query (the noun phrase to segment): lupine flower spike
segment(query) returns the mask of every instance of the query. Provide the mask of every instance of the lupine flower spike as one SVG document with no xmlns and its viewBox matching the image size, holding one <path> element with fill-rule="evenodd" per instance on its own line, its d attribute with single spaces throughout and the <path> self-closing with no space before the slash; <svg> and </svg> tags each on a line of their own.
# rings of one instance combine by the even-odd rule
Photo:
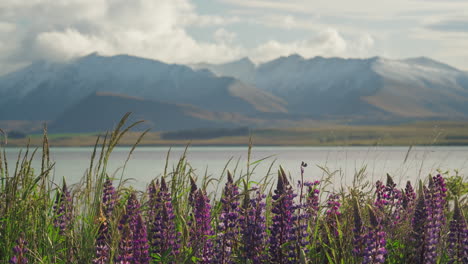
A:
<svg viewBox="0 0 468 264">
<path fill-rule="evenodd" d="M 429 190 L 425 193 L 426 197 L 426 202 L 427 220 L 425 224 L 425 233 L 424 250 L 424 263 L 431 264 L 436 263 L 439 256 L 440 238 L 442 226 L 445 224 L 445 216 L 444 212 L 446 191 L 447 191 L 443 177 L 440 174 L 431 178 L 430 177 Z"/>
<path fill-rule="evenodd" d="M 455 200 L 455 205 L 453 217 L 449 225 L 449 229 L 450 231 L 448 239 L 448 248 L 447 248 L 449 259 L 449 264 L 462 263 L 468 263 L 468 230 L 466 221 L 460 209 L 458 200 Z"/>
<path fill-rule="evenodd" d="M 152 247 L 151 248 L 151 253 L 162 256 L 164 254 L 173 258 L 177 255 L 180 245 L 180 235 L 176 230 L 172 202 L 171 197 L 171 193 L 169 192 L 164 178 L 162 178 L 160 186 L 157 181 L 149 191 L 150 201 L 150 209 L 151 214 L 149 223 L 149 227 Z"/>
<path fill-rule="evenodd" d="M 272 223 L 269 228 L 270 232 L 270 242 L 270 263 L 289 263 L 290 259 L 295 259 L 297 256 L 295 250 L 285 250 L 283 245 L 289 242 L 293 242 L 296 238 L 292 231 L 294 222 L 293 216 L 295 209 L 293 201 L 295 196 L 285 174 L 282 167 L 278 173 L 278 181 L 277 186 L 272 197 L 273 203 L 271 211 L 272 213 Z"/>
<path fill-rule="evenodd" d="M 125 213 L 122 217 L 119 224 L 119 230 L 121 230 L 121 240 L 119 248 L 119 254 L 116 258 L 116 261 L 125 261 L 123 263 L 129 259 L 131 259 L 131 263 L 138 264 L 145 264 L 149 263 L 149 258 L 147 234 L 146 226 L 140 214 L 140 205 L 136 197 L 135 193 L 131 193 L 128 199 Z"/>
<path fill-rule="evenodd" d="M 195 255 L 199 261 L 198 263 L 211 263 L 213 256 L 213 243 L 211 237 L 214 233 L 211 227 L 211 208 L 209 199 L 203 190 L 198 190 L 193 193 L 194 210 L 195 229 L 191 238 L 191 244 L 194 249 Z"/>
<path fill-rule="evenodd" d="M 365 237 L 365 247 L 363 253 L 363 264 L 367 264 L 384 263 L 385 261 L 385 257 L 387 253 L 386 246 L 386 234 L 383 230 L 380 221 L 376 215 L 373 209 L 369 207 L 369 214 L 370 224 L 371 224 Z"/>
<path fill-rule="evenodd" d="M 246 263 L 250 263 L 256 264 L 265 263 L 267 259 L 265 254 L 266 234 L 265 204 L 265 199 L 266 195 L 262 194 L 259 187 L 256 191 L 256 195 L 251 199 L 245 209 L 244 218 L 240 219 L 242 230 L 241 230 L 243 250 L 242 250 L 244 259 Z"/>
<path fill-rule="evenodd" d="M 98 236 L 96 240 L 96 256 L 92 261 L 93 264 L 104 264 L 109 263 L 110 254 L 110 250 L 109 243 L 110 237 L 109 231 L 108 220 L 105 216 L 103 211 L 101 207 L 100 217 L 99 218 L 100 225 L 98 233 Z"/>
<path fill-rule="evenodd" d="M 223 192 L 223 196 L 221 200 L 222 206 L 221 213 L 219 217 L 218 232 L 216 241 L 217 247 L 214 260 L 217 263 L 231 263 L 231 255 L 239 233 L 238 221 L 239 217 L 239 194 L 238 187 L 234 183 L 231 173 L 228 170 L 227 175 L 227 181 Z"/>
<path fill-rule="evenodd" d="M 54 221 L 54 226 L 59 229 L 59 234 L 63 235 L 69 230 L 71 223 L 72 219 L 73 209 L 72 198 L 70 193 L 64 180 L 62 189 L 57 195 L 54 207 L 54 212 L 55 216 Z"/>
<path fill-rule="evenodd" d="M 24 235 L 23 234 L 18 238 L 16 246 L 13 249 L 14 254 L 12 258 L 10 259 L 9 263 L 14 264 L 24 264 L 28 263 L 28 260 L 26 256 L 27 252 L 28 252 L 27 243 L 24 239 Z"/>
</svg>

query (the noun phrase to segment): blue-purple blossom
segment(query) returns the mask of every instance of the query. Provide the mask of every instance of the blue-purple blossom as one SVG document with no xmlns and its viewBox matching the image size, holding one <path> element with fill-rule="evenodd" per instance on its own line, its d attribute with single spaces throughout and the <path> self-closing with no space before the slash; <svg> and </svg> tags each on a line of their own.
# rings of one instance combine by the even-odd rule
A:
<svg viewBox="0 0 468 264">
<path fill-rule="evenodd" d="M 162 178 L 160 186 L 158 182 L 151 184 L 149 191 L 149 221 L 148 225 L 149 229 L 149 235 L 151 242 L 151 253 L 156 254 L 162 257 L 163 255 L 172 258 L 176 256 L 180 247 L 180 233 L 176 231 L 175 221 L 175 217 L 172 204 L 171 195 L 168 189 L 164 178 Z"/>
<path fill-rule="evenodd" d="M 456 200 L 455 205 L 453 217 L 449 225 L 449 231 L 448 244 L 447 251 L 449 260 L 448 262 L 449 264 L 462 263 L 468 263 L 468 229 L 466 221 L 460 209 L 458 200 Z"/>
<path fill-rule="evenodd" d="M 70 192 L 67 187 L 66 183 L 64 181 L 63 185 L 62 190 L 58 192 L 56 198 L 55 203 L 53 208 L 55 217 L 54 220 L 54 226 L 59 229 L 59 234 L 63 235 L 70 229 L 73 213 L 73 209 L 72 198 Z"/>
<path fill-rule="evenodd" d="M 353 241 L 354 246 L 353 250 L 353 254 L 356 256 L 360 256 L 362 255 L 363 245 L 363 241 L 364 237 L 363 236 L 364 228 L 361 215 L 359 208 L 358 198 L 357 200 L 356 196 L 353 200 L 353 209 L 354 225 L 353 232 L 354 236 Z"/>
<path fill-rule="evenodd" d="M 445 216 L 444 212 L 445 204 L 445 198 L 447 190 L 445 184 L 443 177 L 440 174 L 430 179 L 429 186 L 429 190 L 425 194 L 427 217 L 425 225 L 424 250 L 424 263 L 431 264 L 436 263 L 439 255 L 440 234 L 442 227 L 445 223 Z"/>
<path fill-rule="evenodd" d="M 119 223 L 119 230 L 121 230 L 121 239 L 119 249 L 119 253 L 116 258 L 116 261 L 126 261 L 131 257 L 131 263 L 138 264 L 145 264 L 149 263 L 149 258 L 147 234 L 146 226 L 141 216 L 140 209 L 140 205 L 136 197 L 135 193 L 131 193 L 127 201 L 126 210 Z"/>
<path fill-rule="evenodd" d="M 223 192 L 223 196 L 221 200 L 221 213 L 219 217 L 219 222 L 217 231 L 216 248 L 214 259 L 215 263 L 232 263 L 231 257 L 233 249 L 236 245 L 235 244 L 239 234 L 239 194 L 238 187 L 234 183 L 232 176 L 229 171 L 228 174 L 227 181 Z"/>
<path fill-rule="evenodd" d="M 272 197 L 272 207 L 271 211 L 272 215 L 272 222 L 269 228 L 270 234 L 269 243 L 270 263 L 289 263 L 290 259 L 294 259 L 298 256 L 296 250 L 285 249 L 283 245 L 290 242 L 293 243 L 296 239 L 296 234 L 293 233 L 295 207 L 293 202 L 295 195 L 283 170 L 281 169 L 278 173 L 278 181 L 277 186 Z"/>
<path fill-rule="evenodd" d="M 102 203 L 104 216 L 109 219 L 112 215 L 113 210 L 115 206 L 115 204 L 118 198 L 118 196 L 113 186 L 112 181 L 107 175 L 103 186 L 103 190 Z"/>
<path fill-rule="evenodd" d="M 242 256 L 246 263 L 258 264 L 263 263 L 267 260 L 265 252 L 266 236 L 265 202 L 265 195 L 261 193 L 260 189 L 257 189 L 254 197 L 250 199 L 248 203 L 243 208 L 244 211 L 241 218 L 240 217 L 241 233 Z"/>
<path fill-rule="evenodd" d="M 133 251 L 133 239 L 128 224 L 125 224 L 119 228 L 121 228 L 121 238 L 119 244 L 118 253 L 115 258 L 115 263 L 118 264 L 133 264 L 134 262 Z"/>
<path fill-rule="evenodd" d="M 411 258 L 411 262 L 416 263 L 423 263 L 424 255 L 424 246 L 425 228 L 427 217 L 426 204 L 424 192 L 424 188 L 420 182 L 420 187 L 417 198 L 411 225 L 412 227 L 412 231 L 410 236 L 410 240 L 412 247 Z"/>
<path fill-rule="evenodd" d="M 14 264 L 24 264 L 28 263 L 28 259 L 27 259 L 26 255 L 28 251 L 27 244 L 28 243 L 24 240 L 23 235 L 21 235 L 16 242 L 18 243 L 13 247 L 14 256 L 10 259 L 9 263 Z"/>
<path fill-rule="evenodd" d="M 331 231 L 332 234 L 336 237 L 338 237 L 339 233 L 338 226 L 338 219 L 341 214 L 339 210 L 341 206 L 341 204 L 339 201 L 339 195 L 337 194 L 332 194 L 334 193 L 330 194 L 327 200 L 326 207 L 327 205 L 326 216 L 325 214 L 326 223 Z"/>
<path fill-rule="evenodd" d="M 193 249 L 195 256 L 198 260 L 198 263 L 211 263 L 213 256 L 213 242 L 211 237 L 214 233 L 211 226 L 211 207 L 209 199 L 203 190 L 198 190 L 192 193 L 193 209 L 194 220 L 192 223 L 192 228 L 193 228 L 190 239 L 190 243 Z"/>
<path fill-rule="evenodd" d="M 108 224 L 108 220 L 104 217 L 104 213 L 101 212 L 100 223 L 101 221 L 100 226 L 98 231 L 98 235 L 96 241 L 96 253 L 95 257 L 92 261 L 93 264 L 105 264 L 109 263 L 110 255 L 110 248 L 109 243 L 110 237 Z"/>
<path fill-rule="evenodd" d="M 380 221 L 373 210 L 369 208 L 369 213 L 370 225 L 367 229 L 367 232 L 364 238 L 363 260 L 362 263 L 365 264 L 384 263 L 387 252 L 386 247 L 386 233 L 383 229 Z"/>
</svg>

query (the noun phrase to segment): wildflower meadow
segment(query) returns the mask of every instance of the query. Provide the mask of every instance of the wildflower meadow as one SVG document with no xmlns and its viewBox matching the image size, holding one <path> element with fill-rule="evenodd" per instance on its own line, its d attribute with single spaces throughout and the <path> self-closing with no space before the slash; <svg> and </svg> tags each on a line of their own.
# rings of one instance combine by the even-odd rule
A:
<svg viewBox="0 0 468 264">
<path fill-rule="evenodd" d="M 399 187 L 391 176 L 382 171 L 382 180 L 370 184 L 362 175 L 357 174 L 351 186 L 334 187 L 329 178 L 320 178 L 307 174 L 308 165 L 300 161 L 301 175 L 290 175 L 282 167 L 271 168 L 271 172 L 258 182 L 250 179 L 256 163 L 248 161 L 245 174 L 238 174 L 225 170 L 220 178 L 198 177 L 192 173 L 187 159 L 183 155 L 173 169 L 167 168 L 142 190 L 133 189 L 129 181 L 109 174 L 107 167 L 113 149 L 124 134 L 136 124 L 125 127 L 125 117 L 112 133 L 97 138 L 88 169 L 79 183 L 72 184 L 52 177 L 54 162 L 49 160 L 48 134 L 44 133 L 42 152 L 26 148 L 16 161 L 7 161 L 4 148 L 0 154 L 0 258 L 2 263 L 182 263 L 429 263 L 468 263 L 468 232 L 466 220 L 468 184 L 462 176 L 449 172 L 437 172 L 418 182 L 409 182 Z M 31 163 L 36 154 L 41 152 L 41 170 L 33 169 Z"/>
</svg>

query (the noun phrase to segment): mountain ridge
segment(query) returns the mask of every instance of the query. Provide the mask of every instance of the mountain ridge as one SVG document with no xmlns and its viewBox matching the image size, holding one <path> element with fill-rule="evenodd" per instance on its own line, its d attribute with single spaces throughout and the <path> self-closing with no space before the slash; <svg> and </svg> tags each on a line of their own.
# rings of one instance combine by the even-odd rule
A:
<svg viewBox="0 0 468 264">
<path fill-rule="evenodd" d="M 119 113 L 129 112 L 127 108 L 137 109 L 135 115 L 148 120 L 159 130 L 201 128 L 198 124 L 209 127 L 216 126 L 232 127 L 247 124 L 251 126 L 288 126 L 302 121 L 306 124 L 322 121 L 353 124 L 368 123 L 396 123 L 411 120 L 456 119 L 468 119 L 468 73 L 441 62 L 425 57 L 410 58 L 398 60 L 376 57 L 357 59 L 353 58 L 321 57 L 305 58 L 296 54 L 285 56 L 263 63 L 257 64 L 246 58 L 222 64 L 202 64 L 190 65 L 168 64 L 161 61 L 127 55 L 105 56 L 95 53 L 66 62 L 58 63 L 38 61 L 20 70 L 0 77 L 0 120 L 49 120 L 58 131 L 81 129 L 70 125 L 70 120 L 81 124 L 86 131 L 101 129 L 100 123 L 104 123 L 105 115 L 99 115 L 99 122 L 87 123 L 83 119 L 90 114 L 89 109 L 109 108 Z M 187 126 L 175 125 L 177 120 L 186 122 Z M 175 123 L 163 120 L 165 110 L 167 119 L 173 119 Z M 103 111 L 111 118 L 115 118 L 114 113 Z"/>
</svg>

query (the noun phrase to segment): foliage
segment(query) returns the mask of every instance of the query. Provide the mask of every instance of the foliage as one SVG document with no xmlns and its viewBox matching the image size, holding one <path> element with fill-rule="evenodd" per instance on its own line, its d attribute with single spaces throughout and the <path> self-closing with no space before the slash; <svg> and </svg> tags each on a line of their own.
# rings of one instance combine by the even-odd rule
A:
<svg viewBox="0 0 468 264">
<path fill-rule="evenodd" d="M 108 263 L 467 263 L 468 258 L 466 218 L 467 181 L 459 174 L 440 173 L 423 182 L 398 186 L 388 174 L 386 184 L 380 181 L 371 186 L 359 172 L 350 190 L 330 190 L 329 179 L 316 179 L 307 175 L 306 164 L 301 164 L 301 176 L 297 185 L 283 169 L 279 167 L 277 182 L 268 175 L 256 183 L 250 180 L 257 162 L 250 162 L 250 147 L 246 173 L 239 175 L 225 171 L 221 180 L 208 177 L 198 178 L 183 154 L 173 171 L 166 170 L 148 185 L 147 191 L 135 190 L 123 180 L 109 177 L 106 169 L 113 149 L 129 130 L 137 124 L 125 127 L 126 115 L 113 131 L 96 140 L 89 168 L 81 182 L 71 185 L 63 181 L 55 184 L 51 175 L 54 163 L 49 160 L 48 136 L 44 128 L 41 170 L 33 170 L 31 163 L 38 150 L 26 149 L 13 166 L 6 160 L 5 149 L 0 155 L 0 259 L 3 263 Z M 223 186 L 220 196 L 216 191 L 219 185 Z M 140 141 L 144 133 L 137 140 L 129 155 Z"/>
</svg>

